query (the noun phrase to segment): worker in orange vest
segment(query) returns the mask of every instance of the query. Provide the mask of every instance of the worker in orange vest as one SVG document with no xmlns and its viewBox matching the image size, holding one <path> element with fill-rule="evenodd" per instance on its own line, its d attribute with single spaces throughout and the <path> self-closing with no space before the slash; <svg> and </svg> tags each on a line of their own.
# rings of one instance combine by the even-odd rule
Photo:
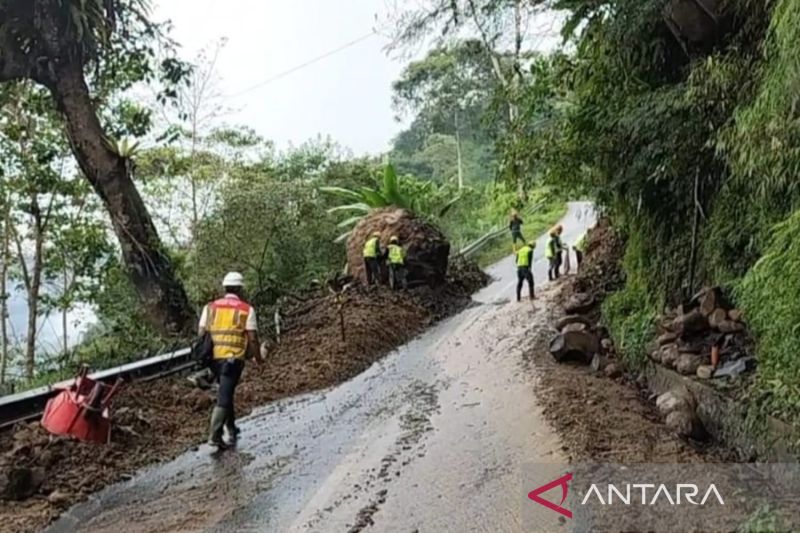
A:
<svg viewBox="0 0 800 533">
<path fill-rule="evenodd" d="M 208 443 L 220 449 L 235 444 L 239 431 L 235 424 L 234 395 L 243 371 L 245 359 L 248 355 L 259 361 L 264 360 L 259 348 L 256 314 L 254 308 L 243 299 L 243 276 L 237 272 L 230 272 L 224 278 L 222 284 L 226 295 L 204 306 L 199 323 L 199 335 L 209 332 L 213 346 L 213 355 L 212 368 L 219 381 L 216 405 L 212 411 Z"/>
</svg>

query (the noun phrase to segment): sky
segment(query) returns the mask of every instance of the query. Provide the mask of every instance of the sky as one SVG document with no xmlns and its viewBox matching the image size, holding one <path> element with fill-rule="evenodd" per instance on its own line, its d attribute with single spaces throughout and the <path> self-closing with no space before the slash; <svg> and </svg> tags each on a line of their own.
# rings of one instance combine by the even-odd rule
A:
<svg viewBox="0 0 800 533">
<path fill-rule="evenodd" d="M 254 89 L 255 85 L 367 35 L 376 27 L 376 16 L 383 21 L 387 14 L 384 2 L 380 0 L 155 0 L 154 19 L 170 19 L 174 27 L 171 35 L 182 46 L 181 57 L 191 60 L 199 50 L 211 46 L 221 38 L 228 39 L 217 61 L 221 92 L 226 96 L 223 106 L 234 110 L 223 118 L 229 125 L 246 124 L 283 149 L 290 144 L 298 145 L 320 134 L 331 138 L 359 155 L 387 151 L 391 140 L 402 126 L 395 121 L 391 106 L 391 83 L 398 78 L 404 64 L 388 57 L 384 50 L 389 38 L 377 34 L 289 75 Z"/>
</svg>

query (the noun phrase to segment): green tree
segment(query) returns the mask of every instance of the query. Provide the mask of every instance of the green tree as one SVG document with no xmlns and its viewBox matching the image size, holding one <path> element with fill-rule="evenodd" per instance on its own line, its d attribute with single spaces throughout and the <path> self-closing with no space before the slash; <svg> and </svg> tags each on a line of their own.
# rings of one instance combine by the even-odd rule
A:
<svg viewBox="0 0 800 533">
<path fill-rule="evenodd" d="M 133 163 L 128 154 L 120 153 L 120 144 L 109 138 L 108 129 L 103 126 L 95 97 L 107 97 L 115 91 L 128 88 L 137 82 L 159 79 L 165 83 L 165 89 L 160 96 L 161 101 L 175 96 L 174 86 L 187 74 L 184 65 L 170 57 L 154 65 L 154 48 L 160 44 L 169 49 L 170 43 L 163 36 L 163 27 L 149 21 L 143 0 L 5 0 L 0 6 L 0 83 L 29 79 L 48 89 L 57 110 L 63 117 L 69 144 L 80 168 L 102 201 L 109 215 L 129 273 L 146 309 L 148 319 L 159 330 L 170 333 L 187 332 L 193 327 L 194 314 L 181 284 L 176 277 L 148 211 L 132 179 Z"/>
</svg>

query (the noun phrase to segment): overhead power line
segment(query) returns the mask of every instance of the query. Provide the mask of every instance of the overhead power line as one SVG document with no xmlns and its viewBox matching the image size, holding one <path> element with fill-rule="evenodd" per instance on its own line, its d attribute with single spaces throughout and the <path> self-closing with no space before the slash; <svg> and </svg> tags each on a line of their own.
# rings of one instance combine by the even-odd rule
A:
<svg viewBox="0 0 800 533">
<path fill-rule="evenodd" d="M 375 35 L 374 31 L 370 32 L 327 52 L 289 69 L 279 73 L 254 85 L 240 91 L 227 95 L 227 97 L 237 97 L 255 90 L 276 81 L 334 55 L 366 40 Z"/>
</svg>

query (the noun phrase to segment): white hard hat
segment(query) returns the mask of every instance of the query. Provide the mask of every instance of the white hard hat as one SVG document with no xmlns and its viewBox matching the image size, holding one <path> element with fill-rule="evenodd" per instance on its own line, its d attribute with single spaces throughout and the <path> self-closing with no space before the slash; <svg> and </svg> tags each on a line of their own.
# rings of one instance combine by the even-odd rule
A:
<svg viewBox="0 0 800 533">
<path fill-rule="evenodd" d="M 243 277 L 241 273 L 235 272 L 229 272 L 224 278 L 222 284 L 223 287 L 243 287 Z"/>
</svg>

